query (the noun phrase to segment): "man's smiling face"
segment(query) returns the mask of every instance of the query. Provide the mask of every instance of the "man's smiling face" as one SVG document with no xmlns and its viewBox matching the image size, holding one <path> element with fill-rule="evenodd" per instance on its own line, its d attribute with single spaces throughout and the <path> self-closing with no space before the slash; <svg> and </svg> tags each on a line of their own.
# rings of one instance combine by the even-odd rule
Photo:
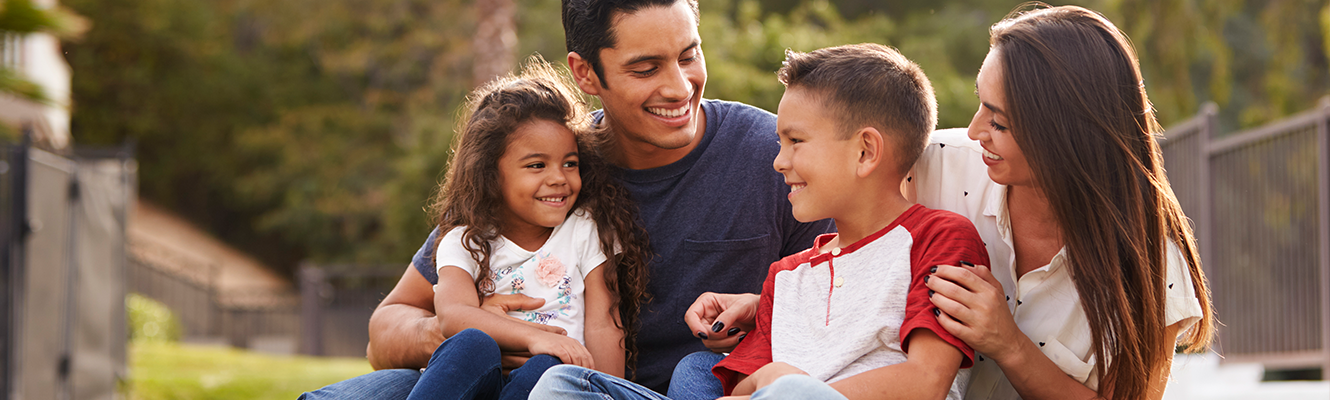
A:
<svg viewBox="0 0 1330 400">
<path fill-rule="evenodd" d="M 614 47 L 601 49 L 600 57 L 603 73 L 595 83 L 578 83 L 588 93 L 599 96 L 608 122 L 630 152 L 635 148 L 640 152 L 653 153 L 652 147 L 662 150 L 690 149 L 700 130 L 705 130 L 700 104 L 707 75 L 695 16 L 686 1 L 676 1 L 673 5 L 649 7 L 630 13 L 618 13 L 611 18 L 611 30 L 615 40 Z"/>
</svg>

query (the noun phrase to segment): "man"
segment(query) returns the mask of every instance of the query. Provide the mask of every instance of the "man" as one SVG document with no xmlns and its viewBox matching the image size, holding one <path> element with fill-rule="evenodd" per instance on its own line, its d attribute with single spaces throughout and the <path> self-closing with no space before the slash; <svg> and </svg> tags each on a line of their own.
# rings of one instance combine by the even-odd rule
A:
<svg viewBox="0 0 1330 400">
<path fill-rule="evenodd" d="M 829 220 L 803 224 L 792 219 L 783 178 L 768 166 L 779 150 L 773 114 L 743 104 L 701 99 L 707 76 L 698 28 L 697 0 L 563 0 L 563 15 L 569 66 L 581 90 L 599 97 L 604 108 L 597 121 L 612 130 L 615 139 L 608 152 L 621 180 L 634 197 L 656 257 L 651 261 L 649 292 L 653 298 L 641 309 L 636 381 L 655 390 L 666 392 L 674 366 L 684 355 L 706 348 L 695 338 L 726 337 L 733 343 L 745 330 L 735 327 L 713 326 L 709 329 L 689 329 L 684 320 L 685 311 L 702 292 L 757 293 L 770 263 L 808 247 L 817 235 L 833 230 Z M 371 394 L 379 398 L 405 396 L 419 374 L 412 370 L 387 368 L 421 368 L 443 340 L 433 310 L 432 280 L 437 279 L 431 257 L 435 237 L 432 233 L 398 284 L 371 316 L 368 358 L 378 371 L 307 394 L 311 399 L 323 394 Z M 486 303 L 499 310 L 534 308 L 525 298 L 508 298 Z"/>
</svg>

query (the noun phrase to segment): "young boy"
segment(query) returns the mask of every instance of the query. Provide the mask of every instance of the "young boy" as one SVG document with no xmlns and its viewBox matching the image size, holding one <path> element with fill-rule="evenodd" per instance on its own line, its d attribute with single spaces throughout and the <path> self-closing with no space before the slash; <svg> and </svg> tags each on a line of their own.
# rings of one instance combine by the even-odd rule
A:
<svg viewBox="0 0 1330 400">
<path fill-rule="evenodd" d="M 972 364 L 973 350 L 939 326 L 924 280 L 935 265 L 988 265 L 987 251 L 972 223 L 959 215 L 910 203 L 901 192 L 902 181 L 922 151 L 936 122 L 936 107 L 931 85 L 919 67 L 891 48 L 871 43 L 826 48 L 809 53 L 787 52 L 787 60 L 777 75 L 787 88 L 779 106 L 777 126 L 781 148 L 772 166 L 785 176 L 794 217 L 801 222 L 833 218 L 840 233 L 821 235 L 812 248 L 772 264 L 761 294 L 756 327 L 732 353 L 712 370 L 730 395 L 748 395 L 786 374 L 806 374 L 826 383 L 848 398 L 960 398 L 968 379 L 968 367 Z"/>
</svg>

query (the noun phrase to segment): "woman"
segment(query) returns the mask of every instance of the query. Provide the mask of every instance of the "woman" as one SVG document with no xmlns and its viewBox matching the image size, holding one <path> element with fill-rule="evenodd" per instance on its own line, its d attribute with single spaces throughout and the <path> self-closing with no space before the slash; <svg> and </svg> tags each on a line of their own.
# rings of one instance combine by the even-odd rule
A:
<svg viewBox="0 0 1330 400">
<path fill-rule="evenodd" d="M 986 193 L 999 204 L 996 220 L 1002 243 L 989 243 L 991 249 L 1007 246 L 1008 257 L 993 256 L 994 268 L 940 267 L 929 284 L 944 327 L 989 359 L 977 365 L 968 393 L 970 398 L 1077 398 L 1154 399 L 1161 398 L 1176 345 L 1193 351 L 1207 347 L 1214 328 L 1208 293 L 1191 229 L 1166 179 L 1155 135 L 1161 132 L 1146 95 L 1135 54 L 1126 36 L 1102 15 L 1076 6 L 1038 9 L 1004 19 L 991 28 L 990 50 L 976 81 L 981 104 L 968 129 L 969 138 L 978 142 L 988 175 L 999 187 Z"/>
<path fill-rule="evenodd" d="M 1155 137 L 1160 131 L 1146 95 L 1136 57 L 1125 35 L 1099 13 L 1069 6 L 1038 9 L 1010 16 L 991 27 L 991 47 L 976 84 L 980 105 L 968 129 L 968 140 L 951 132 L 939 131 L 909 180 L 919 204 L 961 213 L 975 222 L 989 249 L 992 266 L 940 266 L 928 282 L 943 327 L 972 346 L 977 354 L 967 399 L 1027 399 L 1066 398 L 1158 399 L 1162 396 L 1175 346 L 1188 350 L 1205 350 L 1214 332 L 1209 297 L 1191 229 L 1167 181 Z M 749 300 L 705 294 L 693 307 L 694 319 L 711 322 L 706 316 L 741 314 Z M 817 381 L 788 376 L 754 397 L 783 397 L 790 392 L 820 389 Z M 822 390 L 822 398 L 839 398 L 834 391 Z"/>
</svg>

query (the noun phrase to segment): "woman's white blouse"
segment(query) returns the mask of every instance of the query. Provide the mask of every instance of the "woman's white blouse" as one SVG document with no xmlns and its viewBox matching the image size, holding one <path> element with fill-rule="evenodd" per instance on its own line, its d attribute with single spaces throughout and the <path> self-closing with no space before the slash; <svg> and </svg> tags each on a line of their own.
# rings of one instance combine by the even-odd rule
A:
<svg viewBox="0 0 1330 400">
<path fill-rule="evenodd" d="M 917 202 L 927 207 L 960 213 L 974 222 L 990 254 L 993 274 L 1002 283 L 1009 307 L 1019 328 L 1065 373 L 1093 389 L 1099 388 L 1095 370 L 1099 363 L 1092 354 L 1090 329 L 1076 289 L 1070 278 L 1066 248 L 1062 249 L 1048 264 L 1016 279 L 1011 231 L 1007 210 L 1020 204 L 1006 204 L 1006 186 L 991 182 L 981 156 L 982 150 L 978 143 L 967 138 L 965 129 L 949 129 L 934 132 L 930 143 L 906 183 L 906 189 Z M 1166 326 L 1181 323 L 1182 332 L 1200 318 L 1201 310 L 1183 254 L 1171 240 L 1168 248 L 1167 295 L 1165 317 Z M 1018 395 L 995 362 L 977 353 L 966 399 L 1019 399 Z"/>
</svg>

